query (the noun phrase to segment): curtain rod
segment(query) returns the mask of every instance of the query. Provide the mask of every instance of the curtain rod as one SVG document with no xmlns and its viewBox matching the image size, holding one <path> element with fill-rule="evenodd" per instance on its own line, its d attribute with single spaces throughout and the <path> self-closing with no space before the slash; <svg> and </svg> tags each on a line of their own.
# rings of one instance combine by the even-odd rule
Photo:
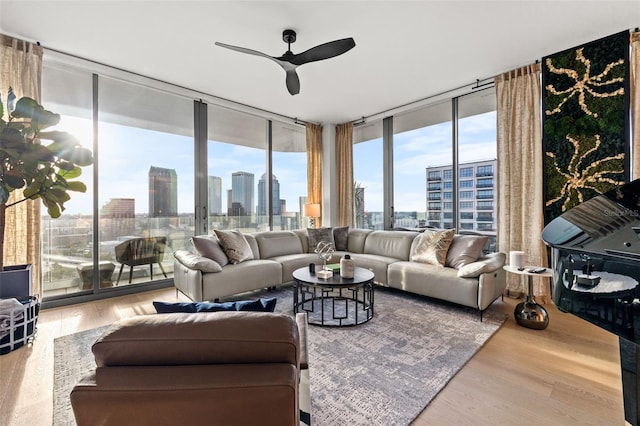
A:
<svg viewBox="0 0 640 426">
<path fill-rule="evenodd" d="M 359 119 L 353 120 L 352 122 L 354 126 L 362 125 L 371 120 L 372 118 L 377 117 L 383 118 L 392 115 L 391 112 L 398 112 L 401 110 L 405 110 L 409 107 L 415 106 L 415 108 L 419 108 L 420 104 L 432 99 L 437 98 L 450 93 L 456 92 L 469 87 L 471 91 L 479 89 L 483 90 L 494 85 L 493 77 L 481 79 L 476 79 L 475 83 L 470 83 L 451 89 L 414 101 L 403 104 L 402 105 L 367 116 L 364 116 Z"/>
</svg>

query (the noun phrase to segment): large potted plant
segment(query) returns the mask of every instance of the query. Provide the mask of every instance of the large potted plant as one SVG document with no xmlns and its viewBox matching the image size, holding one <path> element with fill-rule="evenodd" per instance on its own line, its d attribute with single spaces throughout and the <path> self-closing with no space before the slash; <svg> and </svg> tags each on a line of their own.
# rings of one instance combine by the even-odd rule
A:
<svg viewBox="0 0 640 426">
<path fill-rule="evenodd" d="M 82 168 L 93 163 L 92 151 L 81 146 L 78 140 L 66 132 L 55 130 L 44 130 L 59 124 L 60 115 L 47 110 L 32 98 L 24 97 L 16 101 L 16 97 L 10 87 L 5 104 L 0 98 L 0 297 L 3 293 L 2 287 L 17 287 L 11 281 L 15 279 L 3 274 L 10 274 L 16 271 L 16 266 L 5 268 L 3 252 L 4 248 L 6 209 L 28 200 L 40 199 L 52 218 L 58 218 L 65 209 L 64 203 L 70 199 L 69 191 L 86 192 L 86 185 L 77 179 L 82 173 Z M 9 204 L 9 195 L 16 190 L 22 191 L 22 196 Z"/>
</svg>

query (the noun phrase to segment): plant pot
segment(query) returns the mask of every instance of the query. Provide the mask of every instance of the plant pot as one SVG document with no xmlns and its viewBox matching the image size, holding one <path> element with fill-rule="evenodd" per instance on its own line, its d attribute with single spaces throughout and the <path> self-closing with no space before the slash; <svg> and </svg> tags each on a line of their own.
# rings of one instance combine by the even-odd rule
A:
<svg viewBox="0 0 640 426">
<path fill-rule="evenodd" d="M 20 299 L 32 295 L 32 264 L 27 264 L 25 265 L 5 266 L 3 270 L 0 273 L 0 298 L 16 298 Z"/>
</svg>

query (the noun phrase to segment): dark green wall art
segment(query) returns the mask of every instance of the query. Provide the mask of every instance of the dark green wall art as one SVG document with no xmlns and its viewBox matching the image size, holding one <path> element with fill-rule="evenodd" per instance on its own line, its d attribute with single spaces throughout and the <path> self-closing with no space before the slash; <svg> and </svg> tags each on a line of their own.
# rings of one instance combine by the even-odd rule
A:
<svg viewBox="0 0 640 426">
<path fill-rule="evenodd" d="M 602 39 L 543 58 L 542 70 L 543 102 L 543 119 L 545 224 L 569 209 L 628 181 L 629 177 L 629 60 L 629 32 L 625 31 Z"/>
</svg>

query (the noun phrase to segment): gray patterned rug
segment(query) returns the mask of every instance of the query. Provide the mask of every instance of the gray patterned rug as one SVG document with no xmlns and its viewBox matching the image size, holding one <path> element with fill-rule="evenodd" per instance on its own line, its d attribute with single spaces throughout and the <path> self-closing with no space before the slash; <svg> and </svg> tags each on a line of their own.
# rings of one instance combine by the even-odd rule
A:
<svg viewBox="0 0 640 426">
<path fill-rule="evenodd" d="M 506 319 L 503 314 L 487 311 L 481 323 L 477 311 L 391 290 L 376 288 L 375 299 L 375 315 L 370 322 L 354 327 L 336 328 L 309 327 L 309 349 L 312 413 L 312 424 L 319 426 L 330 425 L 406 425 L 412 422 L 436 395 L 498 329 Z M 104 327 L 55 339 L 54 396 L 54 425 L 75 425 L 68 395 L 79 377 L 94 367 L 90 346 L 104 330 Z M 278 297 L 277 311 L 291 312 L 293 290 L 289 287 L 274 291 L 252 294 L 251 297 Z"/>
</svg>

